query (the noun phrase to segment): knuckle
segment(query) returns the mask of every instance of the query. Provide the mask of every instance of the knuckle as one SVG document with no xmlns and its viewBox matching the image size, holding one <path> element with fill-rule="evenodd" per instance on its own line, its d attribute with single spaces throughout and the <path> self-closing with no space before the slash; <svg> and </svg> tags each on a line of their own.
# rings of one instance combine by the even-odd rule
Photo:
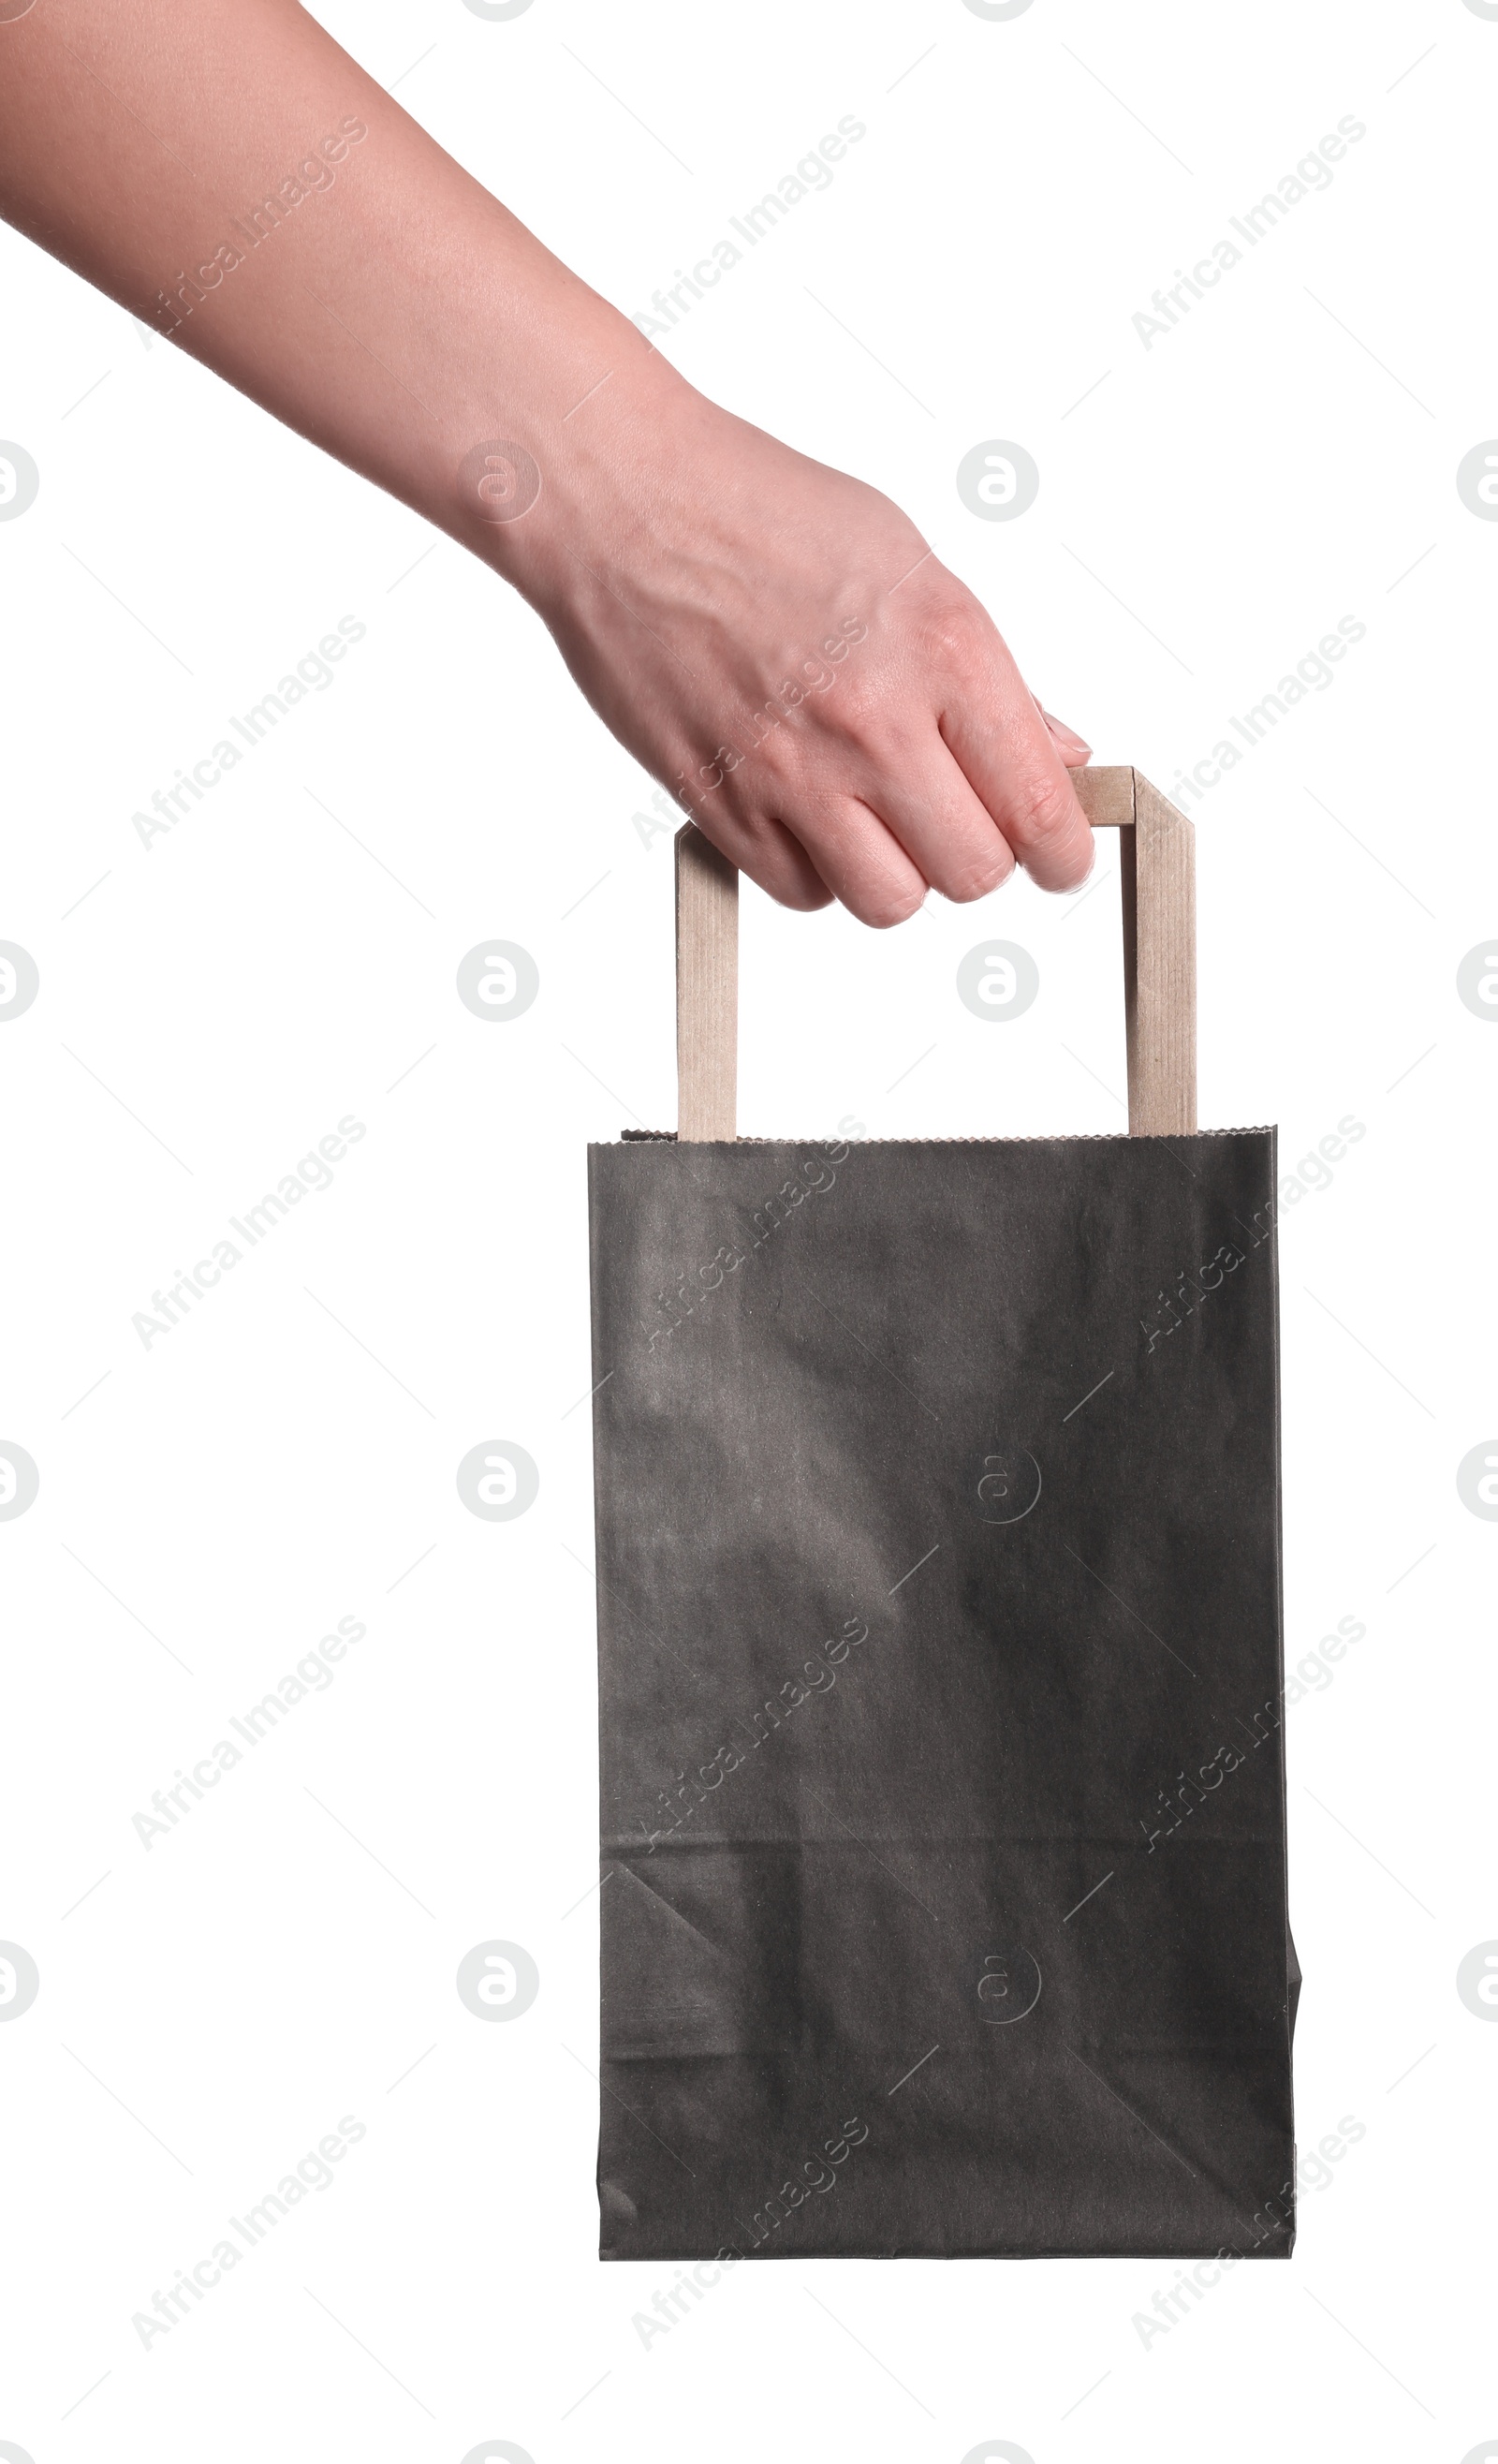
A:
<svg viewBox="0 0 1498 2464">
<path fill-rule="evenodd" d="M 1069 781 L 1039 775 L 1016 781 L 1010 799 L 1014 814 L 1015 827 L 1027 845 L 1050 846 L 1075 833 L 1081 820 L 1080 809 Z"/>
<path fill-rule="evenodd" d="M 981 603 L 943 566 L 920 576 L 924 587 L 917 602 L 916 631 L 921 650 L 933 665 L 966 671 L 982 656 L 992 635 L 992 623 Z"/>
<path fill-rule="evenodd" d="M 982 899 L 1008 880 L 1014 869 L 1014 860 L 1010 848 L 1002 844 L 993 852 L 956 869 L 947 882 L 939 884 L 944 896 L 954 903 L 971 903 Z"/>
<path fill-rule="evenodd" d="M 829 903 L 832 894 L 818 877 L 814 862 L 795 831 L 760 809 L 747 809 L 743 817 L 743 842 L 735 860 L 779 905 L 800 912 L 812 912 Z"/>
<path fill-rule="evenodd" d="M 770 781 L 777 787 L 797 776 L 805 763 L 806 750 L 803 735 L 794 725 L 782 721 L 760 736 L 745 764 L 757 778 Z"/>
<path fill-rule="evenodd" d="M 980 635 L 972 611 L 961 604 L 947 604 L 927 615 L 922 628 L 922 649 L 926 663 L 943 671 L 964 673 L 971 668 L 978 653 Z"/>
</svg>

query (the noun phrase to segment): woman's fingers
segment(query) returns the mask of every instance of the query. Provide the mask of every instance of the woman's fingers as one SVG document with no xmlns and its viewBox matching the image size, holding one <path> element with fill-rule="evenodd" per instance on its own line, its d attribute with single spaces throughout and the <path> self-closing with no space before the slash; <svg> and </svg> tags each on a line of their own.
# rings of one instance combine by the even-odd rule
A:
<svg viewBox="0 0 1498 2464">
<path fill-rule="evenodd" d="M 982 897 L 1002 884 L 1014 869 L 1016 854 L 975 792 L 936 727 L 927 720 L 919 737 L 905 740 L 897 757 L 888 754 L 872 779 L 859 784 L 862 802 L 877 814 L 928 885 L 949 900 L 963 904 Z"/>
<path fill-rule="evenodd" d="M 822 876 L 802 840 L 780 821 L 762 814 L 749 815 L 715 798 L 706 800 L 694 818 L 715 847 L 778 903 L 798 912 L 812 912 L 829 905 L 836 892 Z"/>
<path fill-rule="evenodd" d="M 655 382 L 653 354 L 614 405 L 634 458 L 600 460 L 576 500 L 545 495 L 566 557 L 550 561 L 545 521 L 514 552 L 533 561 L 547 612 L 572 671 L 609 724 L 732 861 L 782 903 L 805 909 L 836 896 L 865 923 L 883 929 L 914 913 L 931 887 L 952 901 L 977 900 L 999 886 L 1019 863 L 1047 890 L 1074 890 L 1092 868 L 1092 836 L 1067 775 L 1090 757 L 1083 738 L 1040 710 L 981 603 L 934 556 L 890 500 L 684 393 L 664 424 L 644 419 Z M 582 506 L 604 549 L 575 552 L 567 532 Z"/>
<path fill-rule="evenodd" d="M 800 842 L 825 887 L 863 923 L 879 930 L 904 921 L 923 903 L 927 891 L 927 877 L 873 807 L 856 795 L 827 790 L 807 793 L 784 806 L 784 827 Z"/>
<path fill-rule="evenodd" d="M 1032 696 L 1068 770 L 1083 766 L 1091 759 L 1092 748 L 1075 730 L 1044 709 L 1037 696 Z"/>
<path fill-rule="evenodd" d="M 941 732 L 954 759 L 1015 856 L 1040 887 L 1056 891 L 1075 889 L 1086 878 L 1093 862 L 1093 834 L 1070 781 L 1061 753 L 1034 698 L 1024 687 L 1005 647 L 995 633 L 986 690 L 949 693 L 940 715 Z"/>
<path fill-rule="evenodd" d="M 977 900 L 1003 884 L 1027 847 L 1038 866 L 1055 851 L 1041 845 L 1032 811 L 1012 789 L 1010 761 L 991 792 L 1012 817 L 1012 841 L 978 795 L 941 731 L 929 719 L 873 759 L 861 748 L 848 791 L 821 760 L 788 765 L 778 781 L 760 781 L 757 799 L 742 784 L 735 808 L 701 811 L 703 825 L 737 865 L 782 903 L 802 910 L 819 906 L 835 895 L 864 922 L 881 928 L 902 920 L 921 904 L 929 886 L 956 904 Z M 1080 737 L 1049 717 L 1035 703 L 1063 768 L 1081 766 L 1090 752 Z M 767 795 L 778 805 L 774 816 L 760 808 Z M 1084 820 L 1086 861 L 1091 859 L 1091 831 Z M 1063 774 L 1055 785 L 1071 794 Z"/>
</svg>

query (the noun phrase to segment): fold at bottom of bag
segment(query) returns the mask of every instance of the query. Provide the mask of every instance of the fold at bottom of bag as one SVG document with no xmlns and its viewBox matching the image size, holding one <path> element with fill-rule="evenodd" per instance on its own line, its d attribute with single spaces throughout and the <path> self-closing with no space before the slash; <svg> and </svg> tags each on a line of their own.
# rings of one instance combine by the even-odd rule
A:
<svg viewBox="0 0 1498 2464">
<path fill-rule="evenodd" d="M 1283 1925 L 1271 1902 L 1254 1906 L 1252 1843 L 1199 1838 L 1172 1859 L 1127 1842 L 1100 1843 L 1114 1874 L 1106 1891 L 1065 1920 L 1090 1850 L 1070 1842 L 948 1842 L 941 1851 L 882 1837 L 878 1843 L 733 1844 L 612 1859 L 604 1906 L 604 2062 L 598 2181 L 603 2258 L 1019 2256 L 1288 2257 L 1294 2240 L 1294 2198 Z M 1017 1920 L 1003 1941 L 983 1919 L 995 1904 Z"/>
</svg>

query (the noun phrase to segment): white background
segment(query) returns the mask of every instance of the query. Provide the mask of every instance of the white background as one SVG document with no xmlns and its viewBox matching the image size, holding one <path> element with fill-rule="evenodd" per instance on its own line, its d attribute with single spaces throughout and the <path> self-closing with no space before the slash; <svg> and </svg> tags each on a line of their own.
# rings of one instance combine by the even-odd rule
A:
<svg viewBox="0 0 1498 2464">
<path fill-rule="evenodd" d="M 8 233 L 1 428 L 39 467 L 36 503 L 3 526 L 6 833 L 0 933 L 35 957 L 40 996 L 5 1032 L 4 1437 L 39 1463 L 37 1502 L 0 1529 L 5 1594 L 1 1929 L 39 1964 L 36 2004 L 0 2035 L 6 2133 L 1 2435 L 33 2457 L 459 2459 L 492 2439 L 534 2456 L 961 2458 L 999 2439 L 1048 2464 L 1109 2455 L 1459 2460 L 1498 2432 L 1490 2362 L 1493 2028 L 1457 1998 L 1457 1962 L 1497 1930 L 1491 1790 L 1495 1529 L 1458 1501 L 1457 1462 L 1494 1433 L 1492 1027 L 1457 1000 L 1457 962 L 1498 920 L 1487 736 L 1498 531 L 1458 499 L 1457 462 L 1498 429 L 1490 246 L 1498 27 L 1457 0 L 1131 10 L 1055 0 L 990 24 L 956 1 L 632 10 L 560 0 L 488 24 L 452 0 L 369 0 L 318 12 L 460 158 L 626 312 L 694 259 L 847 113 L 868 136 L 668 340 L 705 391 L 896 496 L 991 609 L 1047 704 L 1167 790 L 1345 614 L 1366 637 L 1195 810 L 1200 837 L 1203 1124 L 1279 1123 L 1285 1171 L 1351 1113 L 1367 1133 L 1282 1221 L 1287 1659 L 1352 1617 L 1367 1633 L 1287 1717 L 1293 1924 L 1307 1976 L 1295 2053 L 1301 2149 L 1355 2116 L 1365 2133 L 1304 2197 L 1292 2264 L 1241 2268 L 1147 2347 L 1131 2321 L 1174 2271 L 1147 2263 L 744 2267 L 646 2350 L 630 2321 L 674 2272 L 596 2260 L 597 1876 L 585 1143 L 674 1119 L 669 834 L 641 837 L 650 785 L 581 704 L 540 626 L 489 574 Z M 941 905 L 887 937 L 746 898 L 742 1129 L 768 1133 L 1117 1131 L 1124 1116 L 1115 847 L 1101 887 L 1073 905 L 1011 887 L 979 913 Z M 336 674 L 169 835 L 142 848 L 130 820 L 347 613 L 368 628 Z M 368 1128 L 334 1177 L 146 1352 L 131 1317 L 349 1112 Z M 148 1850 L 131 1820 L 345 1615 L 368 1626 L 336 1677 Z M 1367 136 L 1220 287 L 1147 351 L 1130 320 L 1347 114 Z M 277 2231 L 147 2351 L 130 2321 L 348 2114 L 367 2134 Z M 1034 954 L 1041 998 L 1008 1027 L 974 1020 L 955 998 L 957 960 L 995 928 Z M 511 1524 L 475 1520 L 454 1488 L 459 1457 L 490 1437 L 522 1444 L 540 1465 L 539 1502 Z M 530 1949 L 542 1990 L 523 2019 L 480 2025 L 453 1990 L 461 1954 L 492 1936 Z M 484 1023 L 455 998 L 458 960 L 488 935 L 533 953 L 542 990 L 523 1019 Z M 962 454 L 995 436 L 1027 446 L 1042 486 L 1021 520 L 980 522 L 955 492 Z"/>
</svg>

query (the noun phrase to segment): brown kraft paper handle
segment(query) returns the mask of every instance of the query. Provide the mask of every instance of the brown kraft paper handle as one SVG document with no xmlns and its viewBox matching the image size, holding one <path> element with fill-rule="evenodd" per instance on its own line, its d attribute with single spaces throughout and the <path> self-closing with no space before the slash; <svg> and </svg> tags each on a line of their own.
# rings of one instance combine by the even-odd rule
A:
<svg viewBox="0 0 1498 2464">
<path fill-rule="evenodd" d="M 1140 774 L 1128 766 L 1072 771 L 1072 782 L 1091 826 L 1119 828 L 1128 1085 L 1128 1126 L 1130 1135 L 1190 1133 L 1197 1128 L 1194 826 Z M 676 838 L 676 929 L 679 1140 L 729 1142 L 736 1137 L 738 871 L 690 822 Z"/>
</svg>

